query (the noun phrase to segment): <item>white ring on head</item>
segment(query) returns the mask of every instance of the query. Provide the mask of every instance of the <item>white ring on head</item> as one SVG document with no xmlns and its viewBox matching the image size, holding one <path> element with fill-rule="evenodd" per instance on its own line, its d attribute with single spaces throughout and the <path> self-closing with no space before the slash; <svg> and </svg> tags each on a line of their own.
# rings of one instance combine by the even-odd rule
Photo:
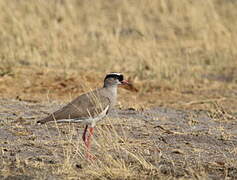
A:
<svg viewBox="0 0 237 180">
<path fill-rule="evenodd" d="M 114 73 L 109 73 L 106 75 L 118 75 L 119 76 L 123 74 L 119 73 L 113 72 Z"/>
</svg>

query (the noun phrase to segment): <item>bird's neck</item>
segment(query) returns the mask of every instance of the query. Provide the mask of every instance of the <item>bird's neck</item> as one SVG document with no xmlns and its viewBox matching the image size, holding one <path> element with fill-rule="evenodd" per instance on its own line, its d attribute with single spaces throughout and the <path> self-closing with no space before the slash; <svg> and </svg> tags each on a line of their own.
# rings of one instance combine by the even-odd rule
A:
<svg viewBox="0 0 237 180">
<path fill-rule="evenodd" d="M 107 86 L 103 87 L 106 89 L 107 93 L 107 95 L 110 99 L 111 101 L 112 99 L 112 104 L 115 104 L 116 103 L 117 95 L 117 85 L 112 85 L 114 86 Z"/>
<path fill-rule="evenodd" d="M 110 99 L 111 107 L 112 107 L 116 104 L 117 98 L 117 85 L 115 86 L 104 86 L 104 89 L 106 93 L 103 95 L 109 98 Z"/>
<path fill-rule="evenodd" d="M 103 87 L 110 91 L 113 95 L 117 95 L 117 85 L 114 85 L 110 86 L 105 86 Z"/>
</svg>

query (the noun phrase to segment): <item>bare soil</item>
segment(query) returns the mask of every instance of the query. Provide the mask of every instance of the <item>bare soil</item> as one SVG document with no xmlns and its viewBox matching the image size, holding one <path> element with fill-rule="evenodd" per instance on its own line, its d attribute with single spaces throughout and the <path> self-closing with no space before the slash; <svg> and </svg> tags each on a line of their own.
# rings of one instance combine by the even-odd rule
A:
<svg viewBox="0 0 237 180">
<path fill-rule="evenodd" d="M 108 126 L 108 119 L 116 119 L 114 126 L 118 134 L 122 136 L 125 133 L 128 139 L 126 143 L 135 143 L 140 144 L 132 147 L 135 152 L 137 148 L 141 148 L 143 155 L 147 161 L 159 169 L 157 176 L 163 175 L 164 177 L 187 178 L 194 178 L 197 172 L 204 173 L 208 179 L 237 179 L 237 153 L 236 149 L 237 145 L 237 127 L 236 114 L 215 113 L 206 111 L 178 110 L 160 107 L 155 108 L 147 109 L 138 111 L 132 108 L 126 109 L 114 109 L 105 120 L 100 122 L 97 127 L 102 128 Z M 72 136 L 73 141 L 81 141 L 81 135 L 84 128 L 78 124 L 60 124 L 50 123 L 46 125 L 38 125 L 34 122 L 50 113 L 58 108 L 63 104 L 53 103 L 49 103 L 45 104 L 41 103 L 6 99 L 1 99 L 0 104 L 0 148 L 1 146 L 0 167 L 2 170 L 0 177 L 4 179 L 63 179 L 63 177 L 52 171 L 52 168 L 59 166 L 64 162 L 66 155 L 59 141 L 67 142 L 67 135 L 71 133 L 69 129 L 73 127 L 76 130 Z M 87 165 L 76 158 L 71 160 L 74 168 L 78 173 L 82 172 Z M 93 148 L 93 153 L 100 159 L 104 157 Z M 95 141 L 101 137 L 95 129 Z M 146 177 L 156 177 L 156 171 Z M 44 169 L 38 165 L 44 163 Z M 126 157 L 121 156 L 118 158 L 124 158 L 127 162 Z"/>
</svg>

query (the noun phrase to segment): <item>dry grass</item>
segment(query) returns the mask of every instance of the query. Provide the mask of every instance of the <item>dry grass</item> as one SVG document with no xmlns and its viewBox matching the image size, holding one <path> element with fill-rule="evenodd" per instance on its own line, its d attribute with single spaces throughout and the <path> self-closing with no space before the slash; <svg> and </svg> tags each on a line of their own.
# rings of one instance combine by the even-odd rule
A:
<svg viewBox="0 0 237 180">
<path fill-rule="evenodd" d="M 76 124 L 58 124 L 54 122 L 40 126 L 35 124 L 38 115 L 42 116 L 42 112 L 48 111 L 53 105 L 43 105 L 39 103 L 28 103 L 15 100 L 11 101 L 3 100 L 4 103 L 0 105 L 0 107 L 9 106 L 8 110 L 1 109 L 2 115 L 8 114 L 10 117 L 1 119 L 1 126 L 0 137 L 2 141 L 0 148 L 0 177 L 28 178 L 43 179 L 55 178 L 62 179 L 168 179 L 177 178 L 208 179 L 212 177 L 219 177 L 224 178 L 235 177 L 236 168 L 236 145 L 234 132 L 234 128 L 228 127 L 235 122 L 236 117 L 232 116 L 219 105 L 215 104 L 212 110 L 208 111 L 210 119 L 199 119 L 204 118 L 197 112 L 191 111 L 182 118 L 176 117 L 177 123 L 174 123 L 174 116 L 171 111 L 157 119 L 153 119 L 151 115 L 147 120 L 142 118 L 135 119 L 134 118 L 106 118 L 96 127 L 91 152 L 97 159 L 90 161 L 86 160 L 85 155 L 85 147 L 81 137 L 82 133 L 82 129 L 80 125 Z M 195 131 L 194 128 L 202 127 L 203 122 L 205 126 L 199 130 Z M 21 109 L 21 114 L 15 111 Z M 12 118 L 13 113 L 18 114 Z M 171 118 L 166 117 L 171 113 Z M 29 117 L 30 113 L 34 117 Z M 179 121 L 184 123 L 179 124 Z"/>
<path fill-rule="evenodd" d="M 5 1 L 0 1 L 1 14 L 0 18 L 1 24 L 0 33 L 1 31 L 0 59 L 1 63 L 0 67 L 1 81 L 5 82 L 0 88 L 0 92 L 9 97 L 17 96 L 23 99 L 39 100 L 56 99 L 66 100 L 81 93 L 84 86 L 95 88 L 104 76 L 105 72 L 117 71 L 122 72 L 133 81 L 139 89 L 139 93 L 135 95 L 129 94 L 136 103 L 145 102 L 144 106 L 156 104 L 160 105 L 167 104 L 172 105 L 179 101 L 179 103 L 192 101 L 226 97 L 233 99 L 233 91 L 236 87 L 237 62 L 236 57 L 236 32 L 235 11 L 237 4 L 232 1 L 224 2 L 216 0 L 200 1 L 184 1 L 180 2 L 170 1 L 112 1 L 97 1 L 85 2 L 56 0 L 52 1 Z M 236 108 L 225 102 L 226 106 L 231 110 Z M 168 92 L 170 97 L 162 95 Z M 134 102 L 126 105 L 133 106 Z M 8 88 L 14 86 L 13 90 Z M 144 95 L 149 96 L 144 99 Z"/>
<path fill-rule="evenodd" d="M 56 99 L 60 101 L 68 101 L 82 92 L 86 91 L 85 87 L 95 88 L 100 85 L 105 73 L 114 71 L 123 72 L 135 85 L 139 89 L 139 93 L 121 91 L 119 103 L 120 107 L 133 107 L 138 110 L 153 106 L 173 107 L 181 109 L 196 109 L 209 110 L 215 120 L 228 121 L 237 110 L 236 92 L 237 84 L 237 2 L 233 1 L 209 0 L 190 1 L 158 0 L 153 1 L 129 0 L 112 1 L 108 0 L 87 1 L 43 0 L 10 1 L 0 0 L 0 92 L 4 98 L 15 98 L 30 101 L 39 101 L 50 102 Z M 112 130 L 99 128 L 97 133 L 99 137 L 93 144 L 97 154 L 107 154 L 91 165 L 84 160 L 82 142 L 75 142 L 72 137 L 76 130 L 71 129 L 66 141 L 54 142 L 63 147 L 64 163 L 58 167 L 53 167 L 52 171 L 60 176 L 62 171 L 69 180 L 78 177 L 78 172 L 71 163 L 72 159 L 79 161 L 86 167 L 79 176 L 83 178 L 88 177 L 96 179 L 128 179 L 161 176 L 160 170 L 147 160 L 142 147 L 139 151 L 133 152 L 138 145 L 130 142 L 135 141 L 122 129 L 123 134 L 117 134 L 116 128 L 112 125 Z M 200 178 L 206 175 L 195 173 L 190 170 L 192 177 Z M 222 131 L 223 139 L 228 139 L 229 135 Z M 159 162 L 159 152 L 153 160 Z M 44 168 L 45 163 L 39 163 L 39 168 Z M 51 152 L 57 157 L 57 152 Z M 190 119 L 190 126 L 194 123 Z M 141 175 L 137 176 L 139 171 Z"/>
</svg>

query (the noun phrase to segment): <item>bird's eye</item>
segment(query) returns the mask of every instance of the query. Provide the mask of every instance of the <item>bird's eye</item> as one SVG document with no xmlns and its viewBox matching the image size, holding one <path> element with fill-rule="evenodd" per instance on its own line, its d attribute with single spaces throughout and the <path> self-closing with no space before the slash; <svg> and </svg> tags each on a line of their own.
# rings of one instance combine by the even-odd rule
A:
<svg viewBox="0 0 237 180">
<path fill-rule="evenodd" d="M 120 75 L 119 77 L 119 81 L 123 81 L 123 75 Z"/>
</svg>

